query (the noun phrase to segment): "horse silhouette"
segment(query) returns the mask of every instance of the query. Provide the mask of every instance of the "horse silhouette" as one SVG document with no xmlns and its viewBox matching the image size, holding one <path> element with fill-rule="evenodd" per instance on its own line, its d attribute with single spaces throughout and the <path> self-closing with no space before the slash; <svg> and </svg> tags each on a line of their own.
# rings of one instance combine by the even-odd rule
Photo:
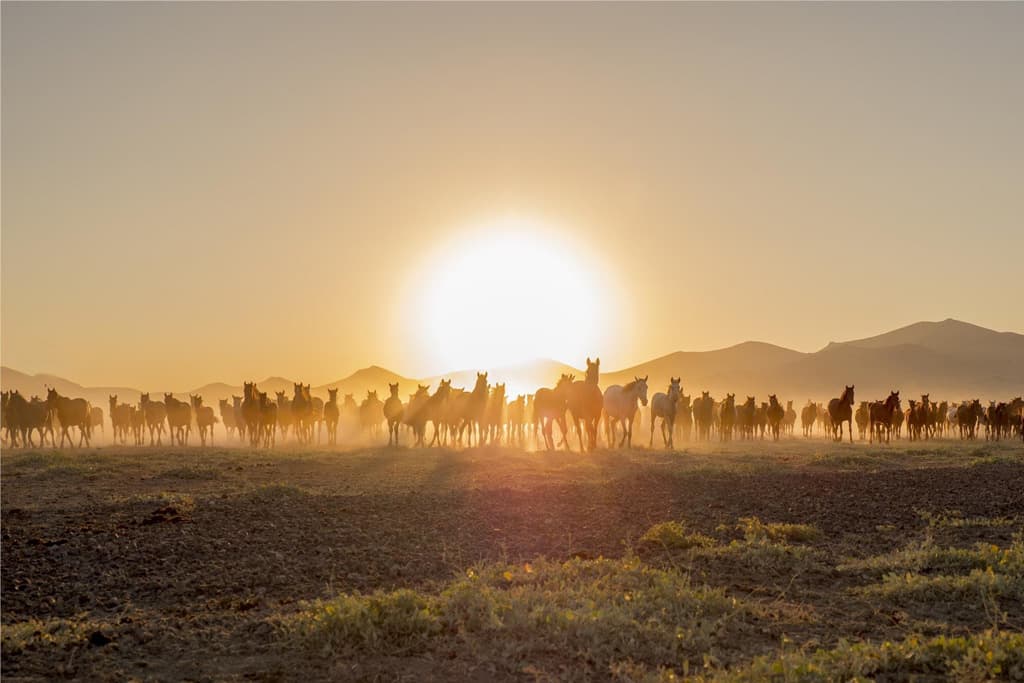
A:
<svg viewBox="0 0 1024 683">
<path fill-rule="evenodd" d="M 568 390 L 567 397 L 568 409 L 578 436 L 581 452 L 588 450 L 592 451 L 597 448 L 598 432 L 598 427 L 602 414 L 604 398 L 598 384 L 599 378 L 600 357 L 592 361 L 588 356 L 586 360 L 587 369 L 584 381 L 574 381 Z M 585 430 L 588 444 L 584 447 L 583 434 Z"/>
<path fill-rule="evenodd" d="M 568 438 L 567 433 L 568 429 L 566 419 L 568 391 L 576 376 L 569 374 L 562 374 L 554 388 L 540 388 L 535 392 L 534 409 L 535 418 L 541 425 L 540 431 L 543 437 L 546 449 L 550 451 L 555 448 L 553 433 L 553 424 L 557 422 L 561 430 L 561 442 L 559 446 L 564 445 L 569 450 Z"/>
<path fill-rule="evenodd" d="M 785 410 L 779 402 L 775 393 L 769 396 L 769 404 L 766 410 L 766 416 L 769 430 L 772 436 L 773 441 L 779 441 L 781 426 L 785 417 Z"/>
<path fill-rule="evenodd" d="M 383 410 L 384 416 L 387 422 L 388 432 L 388 445 L 399 446 L 399 429 L 404 413 L 404 409 L 399 394 L 399 383 L 389 384 L 389 390 L 390 394 L 384 403 Z"/>
<path fill-rule="evenodd" d="M 737 416 L 735 404 L 735 394 L 728 393 L 719 408 L 719 437 L 720 441 L 731 441 Z"/>
<path fill-rule="evenodd" d="M 177 439 L 178 445 L 185 446 L 191 433 L 192 413 L 191 404 L 175 399 L 171 393 L 165 393 L 164 399 L 171 442 L 172 447 Z"/>
<path fill-rule="evenodd" d="M 194 415 L 202 446 L 205 446 L 207 438 L 209 438 L 211 447 L 213 444 L 213 438 L 214 426 L 218 420 L 215 415 L 212 407 L 202 405 L 203 400 L 200 395 L 190 395 L 190 400 L 192 411 Z"/>
<path fill-rule="evenodd" d="M 850 442 L 853 443 L 852 424 L 852 407 L 854 403 L 854 385 L 844 387 L 844 391 L 840 397 L 830 400 L 828 406 L 828 413 L 830 417 L 830 422 L 834 440 L 838 442 L 842 441 L 843 433 L 843 423 L 846 422 L 848 427 Z"/>
<path fill-rule="evenodd" d="M 876 439 L 881 443 L 884 435 L 885 443 L 889 443 L 892 431 L 893 416 L 900 412 L 899 391 L 892 391 L 885 401 L 876 401 L 870 404 L 869 411 L 869 443 Z"/>
</svg>

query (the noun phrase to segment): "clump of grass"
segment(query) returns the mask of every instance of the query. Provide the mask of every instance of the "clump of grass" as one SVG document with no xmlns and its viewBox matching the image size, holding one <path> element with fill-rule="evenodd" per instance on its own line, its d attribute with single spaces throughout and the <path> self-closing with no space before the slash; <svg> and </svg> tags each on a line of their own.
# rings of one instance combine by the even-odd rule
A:
<svg viewBox="0 0 1024 683">
<path fill-rule="evenodd" d="M 5 654 L 15 654 L 30 649 L 59 648 L 67 645 L 86 642 L 90 634 L 105 627 L 102 623 L 84 619 L 50 618 L 52 619 L 31 619 L 26 621 L 2 625 L 2 647 Z"/>
<path fill-rule="evenodd" d="M 986 631 L 981 633 L 955 637 L 943 636 L 928 639 L 912 636 L 897 642 L 886 641 L 880 644 L 841 642 L 833 649 L 812 652 L 792 651 L 773 656 L 760 657 L 744 668 L 698 679 L 740 683 L 770 680 L 804 682 L 890 680 L 908 680 L 918 676 L 934 679 L 970 681 L 995 680 L 1020 680 L 1024 675 L 1024 634 L 1004 631 Z"/>
<path fill-rule="evenodd" d="M 580 670 L 608 674 L 616 663 L 631 660 L 647 666 L 675 668 L 715 650 L 720 640 L 726 642 L 735 616 L 744 609 L 720 590 L 691 585 L 688 574 L 647 566 L 634 556 L 619 560 L 573 560 L 562 564 L 544 561 L 524 566 L 493 564 L 476 567 L 435 595 L 406 590 L 368 595 L 343 595 L 333 599 L 305 604 L 303 611 L 281 623 L 285 636 L 324 654 L 367 652 L 390 655 L 438 647 L 438 639 L 468 656 L 499 662 L 511 672 L 547 654 L 558 653 L 572 658 Z"/>
<path fill-rule="evenodd" d="M 820 531 L 812 525 L 787 523 L 764 523 L 757 516 L 740 518 L 736 526 L 748 543 L 753 543 L 765 541 L 776 543 L 785 542 L 791 542 L 800 543 L 813 541 L 820 537 Z"/>
<path fill-rule="evenodd" d="M 693 532 L 688 532 L 682 523 L 675 521 L 671 521 L 657 524 L 648 529 L 640 539 L 640 543 L 645 546 L 669 549 L 688 549 L 698 547 L 705 548 L 715 546 L 715 540 L 708 536 Z"/>
<path fill-rule="evenodd" d="M 918 517 L 927 523 L 929 527 L 934 529 L 953 528 L 995 528 L 1013 526 L 1021 523 L 1019 518 L 999 517 L 992 518 L 986 517 L 964 517 L 960 511 L 950 511 L 934 514 L 928 511 L 917 510 Z"/>
<path fill-rule="evenodd" d="M 961 599 L 973 596 L 985 599 L 1008 597 L 1024 602 L 1024 534 L 1018 533 L 1009 547 L 1005 548 L 990 544 L 980 543 L 969 549 L 937 547 L 931 540 L 889 554 L 841 565 L 840 570 L 884 574 L 880 583 L 858 589 L 862 594 L 890 599 L 897 601 L 935 602 L 952 599 Z"/>
</svg>

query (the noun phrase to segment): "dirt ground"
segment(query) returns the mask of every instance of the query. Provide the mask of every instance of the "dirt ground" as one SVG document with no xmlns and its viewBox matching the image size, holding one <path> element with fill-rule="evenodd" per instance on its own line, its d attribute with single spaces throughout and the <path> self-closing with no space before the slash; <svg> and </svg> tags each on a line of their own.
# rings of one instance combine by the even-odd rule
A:
<svg viewBox="0 0 1024 683">
<path fill-rule="evenodd" d="M 874 447 L 798 439 L 677 450 L 602 451 L 594 454 L 525 452 L 517 449 L 308 451 L 288 450 L 107 448 L 59 452 L 4 452 L 0 461 L 2 513 L 2 571 L 3 677 L 8 680 L 40 680 L 61 677 L 94 680 L 490 679 L 501 676 L 476 662 L 439 654 L 323 658 L 289 646 L 276 636 L 274 619 L 298 609 L 300 601 L 403 587 L 432 591 L 478 562 L 610 557 L 639 552 L 654 565 L 677 562 L 673 557 L 637 547 L 639 538 L 655 523 L 682 519 L 692 530 L 720 537 L 741 518 L 812 524 L 822 533 L 810 546 L 823 559 L 805 570 L 766 572 L 739 562 L 698 560 L 686 567 L 695 580 L 726 589 L 731 596 L 777 606 L 780 618 L 736 648 L 743 657 L 769 652 L 783 635 L 797 643 L 829 646 L 841 638 L 897 638 L 912 632 L 946 633 L 986 627 L 982 607 L 938 605 L 925 612 L 890 608 L 850 596 L 859 579 L 834 569 L 844 561 L 892 552 L 922 534 L 928 514 L 995 519 L 1024 517 L 1024 449 L 1019 442 L 937 442 Z M 1006 543 L 1019 525 L 945 530 L 947 544 Z M 1010 600 L 1006 628 L 1024 628 L 1024 605 Z M 25 646 L 11 645 L 19 629 L 37 635 Z"/>
</svg>

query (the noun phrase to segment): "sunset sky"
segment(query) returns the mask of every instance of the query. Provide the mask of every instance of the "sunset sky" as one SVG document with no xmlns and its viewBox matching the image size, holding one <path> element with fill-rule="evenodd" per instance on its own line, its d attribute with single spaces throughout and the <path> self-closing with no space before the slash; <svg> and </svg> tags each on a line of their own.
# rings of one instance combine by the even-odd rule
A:
<svg viewBox="0 0 1024 683">
<path fill-rule="evenodd" d="M 807 351 L 921 320 L 954 317 L 999 330 L 1024 331 L 1021 297 L 1024 244 L 1024 4 L 642 4 L 2 3 L 2 363 L 23 371 L 56 373 L 79 382 L 183 388 L 272 374 L 324 383 L 374 363 L 413 377 L 544 356 L 580 365 L 589 353 L 611 370 L 676 350 L 712 349 L 753 338 Z"/>
</svg>

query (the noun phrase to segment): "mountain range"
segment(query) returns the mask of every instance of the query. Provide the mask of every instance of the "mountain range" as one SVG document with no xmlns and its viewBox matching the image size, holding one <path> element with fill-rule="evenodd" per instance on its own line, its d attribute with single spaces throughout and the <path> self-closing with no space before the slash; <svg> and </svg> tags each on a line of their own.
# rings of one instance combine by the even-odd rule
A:
<svg viewBox="0 0 1024 683">
<path fill-rule="evenodd" d="M 840 394 L 845 384 L 855 384 L 857 400 L 879 397 L 897 388 L 906 399 L 928 391 L 933 398 L 958 400 L 963 398 L 1004 399 L 1024 393 L 1024 335 L 1012 332 L 999 332 L 952 319 L 935 322 L 919 322 L 872 337 L 844 342 L 833 342 L 816 352 L 805 353 L 762 342 L 749 341 L 718 350 L 699 352 L 678 351 L 625 369 L 602 372 L 601 385 L 622 384 L 637 376 L 647 376 L 651 392 L 661 390 L 670 377 L 682 377 L 684 393 L 696 395 L 705 390 L 717 397 L 728 391 L 741 398 L 749 394 L 765 399 L 770 391 L 801 405 L 806 399 L 822 400 Z M 475 368 L 422 379 L 406 378 L 379 366 L 369 366 L 337 381 L 313 387 L 313 394 L 326 397 L 328 387 L 337 387 L 341 396 L 351 393 L 359 400 L 371 389 L 386 397 L 388 383 L 400 383 L 403 400 L 419 383 L 434 386 L 440 378 L 451 378 L 454 386 L 473 387 Z M 55 386 L 62 395 L 81 397 L 106 408 L 108 395 L 116 393 L 121 401 L 136 402 L 140 390 L 128 387 L 85 387 L 64 378 L 45 374 L 29 375 L 5 366 L 0 369 L 0 383 L 4 390 L 18 389 L 26 396 L 45 394 L 45 385 Z M 562 373 L 572 373 L 581 379 L 584 371 L 554 360 L 540 359 L 526 363 L 489 369 L 489 382 L 507 382 L 510 396 L 553 384 Z M 185 400 L 188 393 L 199 393 L 210 406 L 220 399 L 242 394 L 242 386 L 216 382 L 174 395 Z M 257 384 L 262 391 L 293 393 L 292 379 L 270 376 Z"/>
</svg>

